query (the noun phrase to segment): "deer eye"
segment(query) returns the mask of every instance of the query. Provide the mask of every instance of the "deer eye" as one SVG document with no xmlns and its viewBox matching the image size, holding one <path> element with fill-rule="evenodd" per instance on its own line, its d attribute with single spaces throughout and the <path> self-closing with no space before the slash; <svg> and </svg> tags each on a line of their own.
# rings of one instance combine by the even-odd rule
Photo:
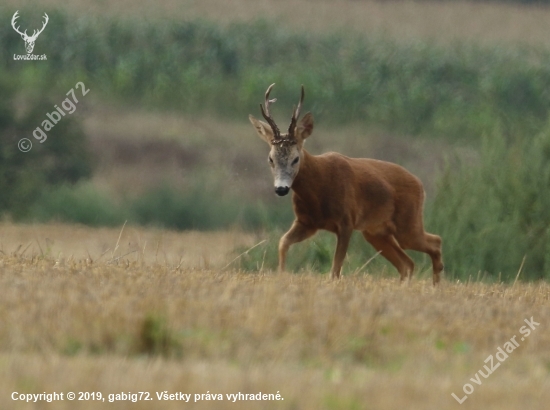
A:
<svg viewBox="0 0 550 410">
<path fill-rule="evenodd" d="M 273 165 L 274 164 L 273 160 L 269 155 L 268 159 L 269 163 Z"/>
<path fill-rule="evenodd" d="M 299 159 L 299 157 L 298 157 L 293 160 L 291 165 L 296 165 L 298 163 Z"/>
</svg>

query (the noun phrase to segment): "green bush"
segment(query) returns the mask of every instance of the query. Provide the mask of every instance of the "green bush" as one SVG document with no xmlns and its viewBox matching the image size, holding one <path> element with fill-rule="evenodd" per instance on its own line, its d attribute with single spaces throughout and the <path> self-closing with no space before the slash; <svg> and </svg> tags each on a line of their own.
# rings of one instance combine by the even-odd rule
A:
<svg viewBox="0 0 550 410">
<path fill-rule="evenodd" d="M 534 280 L 550 276 L 550 125 L 534 137 L 516 142 L 507 142 L 498 131 L 484 138 L 479 165 L 469 166 L 464 163 L 460 169 L 448 168 L 438 187 L 437 194 L 426 213 L 428 227 L 442 236 L 444 240 L 444 259 L 447 272 L 464 279 L 479 272 L 493 279 L 514 280 L 525 258 L 520 278 Z"/>
<path fill-rule="evenodd" d="M 227 227 L 235 223 L 238 211 L 235 201 L 219 195 L 215 190 L 197 182 L 187 190 L 179 192 L 166 185 L 149 191 L 132 201 L 128 206 L 137 223 L 148 225 L 154 225 L 181 230 L 186 229 L 213 229 Z"/>
<path fill-rule="evenodd" d="M 120 225 L 126 221 L 131 223 L 179 230 L 192 229 L 205 230 L 222 229 L 237 226 L 247 229 L 273 229 L 278 226 L 289 225 L 292 219 L 292 207 L 271 207 L 261 203 L 245 203 L 237 197 L 225 194 L 218 184 L 205 182 L 204 178 L 197 177 L 194 183 L 184 189 L 177 189 L 167 184 L 146 191 L 140 195 L 115 202 L 109 194 L 101 192 L 88 181 L 72 185 L 68 184 L 51 187 L 47 190 L 42 191 L 26 216 L 28 220 L 47 221 L 53 220 L 97 226 L 111 226 Z"/>
<path fill-rule="evenodd" d="M 113 226 L 123 224 L 128 215 L 124 215 L 119 206 L 107 195 L 100 192 L 96 189 L 88 182 L 84 182 L 76 185 L 60 185 L 43 192 L 30 211 L 29 219 L 44 222 L 55 220 L 66 222 L 78 223 L 93 226 Z"/>
<path fill-rule="evenodd" d="M 15 219 L 27 216 L 30 209 L 42 193 L 61 183 L 72 183 L 91 175 L 91 159 L 80 123 L 72 118 L 64 118 L 55 125 L 53 129 L 47 132 L 47 139 L 41 143 L 32 136 L 33 130 L 40 125 L 48 113 L 54 111 L 54 103 L 46 99 L 28 99 L 27 104 L 31 107 L 21 118 L 17 118 L 14 111 L 16 82 L 8 83 L 7 79 L 12 79 L 0 71 L 0 78 L 7 82 L 0 82 L 0 159 L 0 213 L 10 213 Z M 33 145 L 29 152 L 21 152 L 18 147 L 18 142 L 23 138 L 29 139 Z"/>
</svg>

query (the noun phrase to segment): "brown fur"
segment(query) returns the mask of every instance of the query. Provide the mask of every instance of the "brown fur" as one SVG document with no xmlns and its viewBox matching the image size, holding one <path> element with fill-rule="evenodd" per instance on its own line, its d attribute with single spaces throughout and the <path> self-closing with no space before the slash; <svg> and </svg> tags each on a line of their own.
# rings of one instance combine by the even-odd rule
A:
<svg viewBox="0 0 550 410">
<path fill-rule="evenodd" d="M 284 164 L 299 154 L 298 169 L 293 171 L 294 178 L 291 187 L 293 194 L 293 207 L 296 218 L 288 232 L 281 239 L 279 245 L 279 269 L 284 271 L 287 253 L 291 245 L 309 238 L 320 228 L 337 234 L 337 243 L 331 273 L 333 278 L 339 278 L 342 266 L 353 230 L 359 230 L 368 242 L 398 269 L 402 281 L 412 275 L 415 263 L 403 250 L 410 249 L 426 253 L 432 258 L 434 286 L 440 281 L 440 274 L 443 269 L 440 237 L 424 232 L 423 213 L 424 192 L 421 180 L 399 165 L 374 159 L 352 158 L 332 152 L 316 156 L 309 154 L 303 147 L 304 140 L 311 135 L 313 128 L 313 116 L 308 112 L 297 125 L 294 133 L 295 145 L 291 147 L 283 147 L 273 143 L 273 133 L 269 125 L 250 116 L 250 120 L 260 136 L 271 145 L 270 158 L 276 159 L 272 165 L 275 177 L 278 164 Z"/>
</svg>

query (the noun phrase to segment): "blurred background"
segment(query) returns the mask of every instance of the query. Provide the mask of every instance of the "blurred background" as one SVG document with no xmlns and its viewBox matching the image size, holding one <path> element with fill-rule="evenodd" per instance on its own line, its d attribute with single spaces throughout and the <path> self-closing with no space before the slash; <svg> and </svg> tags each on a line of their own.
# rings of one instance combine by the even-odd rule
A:
<svg viewBox="0 0 550 410">
<path fill-rule="evenodd" d="M 276 239 L 293 221 L 290 198 L 276 198 L 272 191 L 272 180 L 266 160 L 268 149 L 248 123 L 248 114 L 260 117 L 259 106 L 268 85 L 276 82 L 274 116 L 282 128 L 287 126 L 302 83 L 307 94 L 302 112 L 313 111 L 316 129 L 306 147 L 313 155 L 334 150 L 353 157 L 370 157 L 399 163 L 423 179 L 427 193 L 425 216 L 427 230 L 443 237 L 447 274 L 453 278 L 515 279 L 521 265 L 521 279 L 549 278 L 550 272 L 550 3 L 545 1 L 487 1 L 233 0 L 160 0 L 153 2 L 123 0 L 27 1 L 4 0 L 0 6 L 0 216 L 14 223 L 59 222 L 98 226 L 145 225 L 177 230 L 240 230 L 270 239 L 239 261 L 243 269 L 276 266 Z M 307 266 L 325 273 L 330 265 L 334 241 L 330 235 L 321 235 L 294 253 L 292 267 Z M 17 9 L 21 31 L 39 29 L 47 12 L 50 22 L 37 39 L 33 54 L 48 56 L 46 61 L 16 61 L 13 56 L 26 54 L 23 41 L 10 24 Z M 41 144 L 32 133 L 66 98 L 72 88 L 78 101 L 74 113 L 61 117 Z M 374 252 L 356 237 L 348 255 L 348 270 L 363 264 Z M 18 150 L 19 139 L 28 138 L 34 144 L 28 153 Z M 89 91 L 85 96 L 79 82 Z"/>
</svg>

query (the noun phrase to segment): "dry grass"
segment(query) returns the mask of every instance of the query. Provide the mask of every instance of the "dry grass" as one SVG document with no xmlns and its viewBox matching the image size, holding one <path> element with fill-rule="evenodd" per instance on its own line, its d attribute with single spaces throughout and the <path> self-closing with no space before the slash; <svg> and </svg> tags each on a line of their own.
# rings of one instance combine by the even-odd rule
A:
<svg viewBox="0 0 550 410">
<path fill-rule="evenodd" d="M 306 0 L 237 0 L 229 2 L 221 0 L 161 0 L 153 2 L 128 0 L 119 0 L 108 2 L 101 0 L 75 0 L 67 3 L 56 0 L 7 0 L 2 3 L 16 10 L 29 4 L 39 9 L 50 6 L 60 6 L 78 15 L 103 14 L 155 18 L 161 20 L 167 18 L 187 19 L 204 18 L 220 22 L 224 24 L 261 18 L 276 19 L 283 25 L 303 29 L 318 31 L 349 29 L 369 35 L 382 32 L 399 40 L 409 41 L 420 39 L 446 42 L 465 39 L 491 43 L 525 43 L 535 45 L 549 45 L 548 27 L 550 23 L 550 9 L 546 7 L 460 1 L 369 1 L 335 0 L 314 1 Z"/>
<path fill-rule="evenodd" d="M 61 224 L 39 224 L 17 225 L 10 223 L 0 223 L 0 255 L 12 254 L 22 258 L 48 258 L 61 263 L 86 260 L 89 264 L 122 261 L 143 264 L 173 265 L 189 269 L 218 268 L 223 267 L 235 248 L 255 245 L 253 236 L 239 232 L 201 232 L 197 231 L 179 232 L 132 226 L 113 228 L 100 228 L 94 229 L 84 226 Z"/>
<path fill-rule="evenodd" d="M 149 257 L 142 261 L 127 256 L 112 263 L 73 258 L 54 258 L 11 251 L 18 242 L 33 238 L 32 227 L 1 226 L 3 249 L 0 264 L 0 409 L 31 408 L 10 399 L 10 392 L 99 391 L 106 395 L 111 393 L 149 391 L 154 397 L 156 391 L 196 393 L 281 392 L 284 402 L 223 404 L 204 401 L 194 404 L 190 408 L 375 409 L 448 409 L 458 406 L 450 393 L 460 394 L 462 387 L 484 364 L 485 358 L 513 336 L 531 315 L 540 325 L 509 357 L 461 406 L 467 409 L 545 409 L 550 398 L 550 356 L 547 349 L 550 342 L 550 287 L 547 283 L 507 285 L 445 282 L 435 291 L 428 281 L 415 280 L 408 286 L 400 286 L 396 278 L 384 279 L 372 272 L 367 275 L 350 275 L 335 283 L 320 275 L 248 274 L 217 269 L 198 269 L 171 261 L 156 263 Z M 65 232 L 72 242 L 56 241 L 64 255 L 93 243 L 93 238 L 115 244 L 118 231 L 49 226 L 38 229 L 37 237 Z M 200 245 L 186 233 L 172 236 L 207 253 L 217 242 L 227 245 L 228 235 L 236 242 L 250 240 L 231 234 L 213 234 Z M 104 408 L 107 404 L 61 402 L 46 408 L 73 409 Z M 181 402 L 156 402 L 131 404 L 134 409 L 156 408 L 161 409 L 182 408 Z M 128 402 L 108 404 L 110 408 L 129 408 Z"/>
</svg>

